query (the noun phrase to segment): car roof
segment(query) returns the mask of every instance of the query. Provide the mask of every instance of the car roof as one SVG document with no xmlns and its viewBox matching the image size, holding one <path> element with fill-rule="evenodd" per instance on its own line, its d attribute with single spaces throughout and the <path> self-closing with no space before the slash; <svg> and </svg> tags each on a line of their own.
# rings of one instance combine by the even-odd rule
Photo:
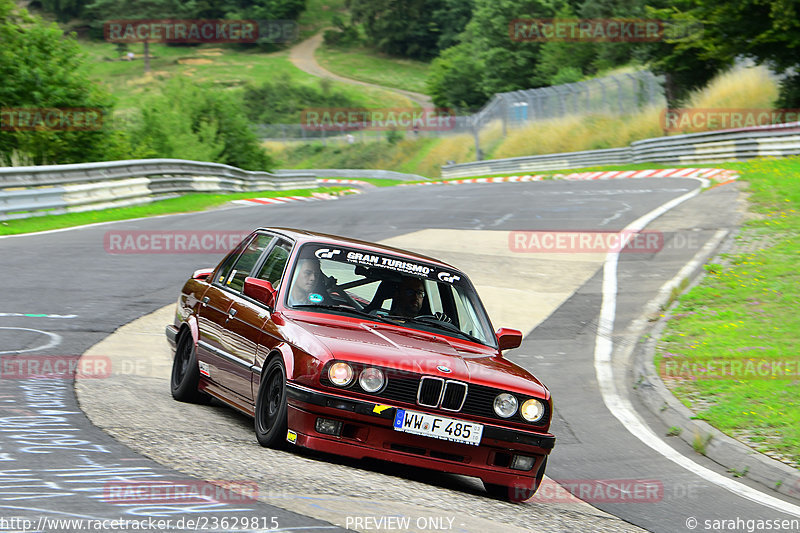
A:
<svg viewBox="0 0 800 533">
<path fill-rule="evenodd" d="M 310 242 L 322 243 L 332 245 L 336 245 L 354 247 L 377 253 L 388 253 L 408 259 L 424 261 L 439 266 L 454 270 L 460 271 L 461 270 L 449 264 L 434 258 L 406 250 L 355 239 L 334 235 L 298 229 L 275 227 L 263 227 L 258 229 L 277 233 L 296 241 L 299 244 Z"/>
</svg>

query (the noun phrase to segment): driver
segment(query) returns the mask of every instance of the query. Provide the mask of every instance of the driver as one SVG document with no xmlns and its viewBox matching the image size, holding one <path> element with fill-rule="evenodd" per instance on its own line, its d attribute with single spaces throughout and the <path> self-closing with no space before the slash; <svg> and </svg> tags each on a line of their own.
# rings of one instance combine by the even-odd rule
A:
<svg viewBox="0 0 800 533">
<path fill-rule="evenodd" d="M 299 259 L 295 272 L 295 278 L 292 284 L 288 300 L 289 306 L 312 303 L 319 303 L 323 301 L 323 296 L 314 292 L 318 282 L 322 277 L 319 260 L 315 257 L 307 257 Z"/>
<path fill-rule="evenodd" d="M 413 277 L 404 277 L 400 285 L 397 287 L 392 300 L 392 305 L 390 313 L 394 315 L 412 318 L 419 315 L 422 308 L 423 302 L 425 295 L 424 285 L 421 279 Z"/>
</svg>

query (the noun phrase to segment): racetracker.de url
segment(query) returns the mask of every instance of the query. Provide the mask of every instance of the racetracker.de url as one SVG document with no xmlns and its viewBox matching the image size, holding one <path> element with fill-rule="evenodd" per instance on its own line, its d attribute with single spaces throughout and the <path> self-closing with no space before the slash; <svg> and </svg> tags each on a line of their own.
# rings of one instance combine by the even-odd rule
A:
<svg viewBox="0 0 800 533">
<path fill-rule="evenodd" d="M 17 517 L 0 517 L 0 531 L 16 531 L 20 532 L 35 531 L 148 531 L 152 532 L 174 530 L 200 531 L 209 530 L 221 531 L 246 530 L 259 530 L 263 531 L 276 530 L 280 528 L 277 517 L 257 516 L 201 516 L 189 518 L 169 519 L 152 518 L 134 519 L 121 518 L 117 519 L 62 519 L 43 517 L 37 519 Z"/>
</svg>

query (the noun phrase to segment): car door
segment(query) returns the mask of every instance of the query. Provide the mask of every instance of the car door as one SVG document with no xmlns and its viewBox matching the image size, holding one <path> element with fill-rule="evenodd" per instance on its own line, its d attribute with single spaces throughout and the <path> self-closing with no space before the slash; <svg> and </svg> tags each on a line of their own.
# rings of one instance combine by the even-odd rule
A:
<svg viewBox="0 0 800 533">
<path fill-rule="evenodd" d="M 230 329 L 232 325 L 231 321 L 240 310 L 233 307 L 236 299 L 240 297 L 244 281 L 259 261 L 262 255 L 269 247 L 275 237 L 270 233 L 258 232 L 248 239 L 238 255 L 232 255 L 218 271 L 203 299 L 204 305 L 200 308 L 198 324 L 199 329 L 198 358 L 201 374 L 214 385 L 221 387 L 218 391 L 234 403 L 241 405 L 243 400 L 249 400 L 250 392 L 250 380 L 249 375 L 244 379 L 245 372 L 240 369 L 250 357 L 255 358 L 255 345 L 250 346 L 240 340 L 238 335 L 231 335 Z"/>
<path fill-rule="evenodd" d="M 267 308 L 264 304 L 244 295 L 243 290 L 245 277 L 253 277 L 266 280 L 276 285 L 280 280 L 292 246 L 286 241 L 276 238 L 272 242 L 264 258 L 245 275 L 237 271 L 228 287 L 236 293 L 231 295 L 232 303 L 228 313 L 228 318 L 223 337 L 224 348 L 230 356 L 224 367 L 220 367 L 220 384 L 235 392 L 250 403 L 254 397 L 251 385 L 253 369 L 259 344 L 263 340 L 262 332 L 269 320 L 272 309 Z"/>
<path fill-rule="evenodd" d="M 292 251 L 293 245 L 289 240 L 279 239 L 274 245 L 269 255 L 262 265 L 256 277 L 270 282 L 276 290 L 281 291 L 281 286 L 287 283 L 287 264 Z M 258 350 L 262 356 L 258 361 L 262 361 L 282 340 L 277 326 L 272 319 L 272 313 L 269 318 L 262 326 L 262 333 L 260 337 Z M 257 369 L 252 375 L 251 393 L 255 399 L 260 383 L 260 373 Z"/>
<path fill-rule="evenodd" d="M 200 371 L 202 376 L 209 378 L 208 366 L 211 360 L 222 348 L 222 332 L 224 323 L 231 304 L 229 294 L 223 289 L 233 267 L 241 255 L 248 247 L 255 237 L 254 233 L 246 238 L 228 255 L 209 279 L 210 285 L 204 293 L 197 312 L 198 328 L 198 335 L 197 358 L 200 363 Z"/>
</svg>

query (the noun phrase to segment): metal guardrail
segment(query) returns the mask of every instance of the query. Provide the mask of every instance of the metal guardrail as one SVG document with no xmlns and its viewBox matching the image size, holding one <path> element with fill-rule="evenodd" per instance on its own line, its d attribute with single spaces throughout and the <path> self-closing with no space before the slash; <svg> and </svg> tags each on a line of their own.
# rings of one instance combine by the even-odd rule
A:
<svg viewBox="0 0 800 533">
<path fill-rule="evenodd" d="M 174 159 L 151 159 L 65 165 L 0 168 L 0 220 L 137 204 L 189 192 L 239 192 L 317 187 L 316 177 L 416 179 L 425 179 L 421 176 L 375 170 L 330 169 L 266 172 L 253 172 L 226 165 Z M 800 154 L 800 122 L 777 125 L 661 137 L 634 142 L 629 147 L 513 158 L 442 166 L 443 178 L 455 178 L 489 174 L 557 170 L 594 166 L 652 162 L 658 163 L 693 164 L 746 159 L 761 156 L 783 156 Z"/>
<path fill-rule="evenodd" d="M 442 177 L 448 179 L 496 173 L 525 172 L 567 169 L 601 165 L 628 164 L 632 162 L 630 147 L 622 148 L 563 153 L 493 160 L 489 160 L 442 166 Z"/>
<path fill-rule="evenodd" d="M 403 173 L 394 171 L 369 169 L 303 169 L 302 172 L 310 174 L 318 178 L 335 178 L 358 179 L 368 178 L 379 179 L 388 179 L 404 181 L 409 181 L 428 180 L 429 178 L 420 175 Z M 274 174 L 281 176 L 285 173 L 297 172 L 299 171 L 279 170 L 275 170 Z"/>
<path fill-rule="evenodd" d="M 190 192 L 238 192 L 313 188 L 317 186 L 316 177 L 311 173 L 303 171 L 283 171 L 278 174 L 247 171 L 227 165 L 175 159 L 150 159 L 63 165 L 0 168 L 0 220 L 27 218 L 32 216 L 118 207 L 148 202 Z"/>
<path fill-rule="evenodd" d="M 777 125 L 697 133 L 662 137 L 633 142 L 629 147 L 621 148 L 541 155 L 475 162 L 442 166 L 442 177 L 446 179 L 502 173 L 556 170 L 606 165 L 641 163 L 692 164 L 731 161 L 766 156 L 784 156 L 800 154 L 800 122 Z"/>
<path fill-rule="evenodd" d="M 765 156 L 783 156 L 800 154 L 800 123 L 789 123 L 777 125 L 670 136 L 636 141 L 631 144 L 632 163 L 651 162 L 688 164 L 729 161 Z"/>
</svg>

